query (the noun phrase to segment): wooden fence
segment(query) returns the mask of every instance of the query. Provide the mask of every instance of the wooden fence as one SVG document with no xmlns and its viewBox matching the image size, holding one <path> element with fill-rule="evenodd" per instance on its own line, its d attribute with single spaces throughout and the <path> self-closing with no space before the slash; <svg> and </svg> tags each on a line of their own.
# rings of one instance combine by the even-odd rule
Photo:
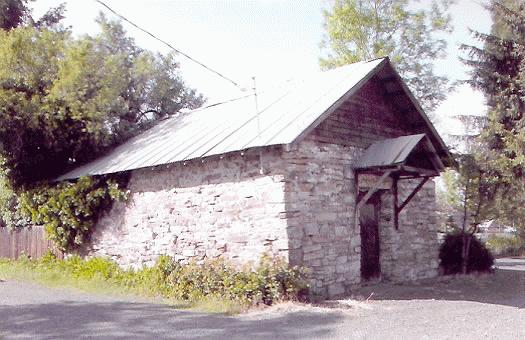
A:
<svg viewBox="0 0 525 340">
<path fill-rule="evenodd" d="M 63 257 L 62 253 L 55 249 L 51 241 L 46 239 L 45 234 L 45 229 L 41 226 L 33 226 L 35 227 L 22 228 L 12 231 L 5 227 L 0 227 L 0 258 L 4 258 L 17 259 L 20 255 L 24 254 L 33 258 L 38 258 L 44 255 L 49 251 L 51 251 L 59 257 Z"/>
</svg>

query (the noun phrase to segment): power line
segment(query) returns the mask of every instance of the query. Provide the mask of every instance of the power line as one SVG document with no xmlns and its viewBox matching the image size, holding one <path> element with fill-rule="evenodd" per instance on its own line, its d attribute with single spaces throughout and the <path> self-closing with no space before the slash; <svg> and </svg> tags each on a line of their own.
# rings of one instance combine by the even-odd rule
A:
<svg viewBox="0 0 525 340">
<path fill-rule="evenodd" d="M 93 0 L 103 6 L 115 15 L 141 31 L 147 34 L 156 40 L 162 43 L 167 46 L 171 49 L 204 68 L 220 77 L 229 82 L 241 90 L 242 91 L 246 90 L 238 84 L 238 83 L 209 67 L 185 53 L 179 50 L 173 46 L 169 43 L 146 30 L 142 28 L 136 24 L 114 10 L 106 4 L 100 0 Z"/>
</svg>

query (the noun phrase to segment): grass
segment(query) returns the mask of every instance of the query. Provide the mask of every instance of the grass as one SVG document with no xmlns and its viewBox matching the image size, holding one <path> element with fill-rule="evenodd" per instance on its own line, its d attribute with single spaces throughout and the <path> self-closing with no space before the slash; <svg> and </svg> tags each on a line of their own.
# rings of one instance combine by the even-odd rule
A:
<svg viewBox="0 0 525 340">
<path fill-rule="evenodd" d="M 117 264 L 109 260 L 101 258 L 82 259 L 76 255 L 64 260 L 56 259 L 51 253 L 40 259 L 31 260 L 24 256 L 16 260 L 0 259 L 0 279 L 22 281 L 31 281 L 50 287 L 62 287 L 71 288 L 91 293 L 116 296 L 139 297 L 152 302 L 169 304 L 178 308 L 204 312 L 219 313 L 231 315 L 239 313 L 252 307 L 295 298 L 303 285 L 301 271 L 283 266 L 279 261 L 261 261 L 258 267 L 239 269 L 229 265 L 222 261 L 213 261 L 202 264 L 191 264 L 182 266 L 167 256 L 161 257 L 153 267 L 145 267 L 137 270 L 120 268 Z"/>
<path fill-rule="evenodd" d="M 525 240 L 516 235 L 511 236 L 494 236 L 488 239 L 486 243 L 487 247 L 497 256 L 516 256 L 525 255 Z"/>
<path fill-rule="evenodd" d="M 118 283 L 110 282 L 106 279 L 100 276 L 91 278 L 79 278 L 75 277 L 69 273 L 56 269 L 46 270 L 36 270 L 19 261 L 0 259 L 0 280 L 10 280 L 17 281 L 34 282 L 50 288 L 67 288 L 98 295 L 106 295 L 118 297 L 128 297 L 145 299 L 149 302 L 167 304 L 178 309 L 184 309 L 201 312 L 234 315 L 246 310 L 250 307 L 245 304 L 225 299 L 209 298 L 192 301 L 186 300 L 179 300 L 172 298 L 161 296 L 153 290 L 142 287 L 128 287 Z"/>
</svg>

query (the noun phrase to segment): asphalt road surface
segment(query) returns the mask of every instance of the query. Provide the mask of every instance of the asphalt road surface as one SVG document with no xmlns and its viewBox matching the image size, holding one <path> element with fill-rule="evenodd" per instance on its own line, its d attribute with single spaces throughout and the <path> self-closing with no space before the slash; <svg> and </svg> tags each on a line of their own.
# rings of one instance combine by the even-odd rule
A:
<svg viewBox="0 0 525 340">
<path fill-rule="evenodd" d="M 502 259 L 497 262 L 496 274 L 473 277 L 443 278 L 405 285 L 382 284 L 363 288 L 356 292 L 356 300 L 334 302 L 321 307 L 289 304 L 232 317 L 177 310 L 175 307 L 128 298 L 100 296 L 62 289 L 45 288 L 35 284 L 10 281 L 0 283 L 0 339 L 77 339 L 86 338 L 119 339 L 264 339 L 502 339 L 525 339 L 525 259 Z"/>
</svg>

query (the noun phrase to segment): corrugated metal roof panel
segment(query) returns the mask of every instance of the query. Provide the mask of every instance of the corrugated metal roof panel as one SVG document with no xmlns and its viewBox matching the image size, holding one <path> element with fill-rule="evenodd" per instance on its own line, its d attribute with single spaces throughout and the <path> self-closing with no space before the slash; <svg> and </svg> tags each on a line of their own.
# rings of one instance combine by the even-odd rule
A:
<svg viewBox="0 0 525 340">
<path fill-rule="evenodd" d="M 382 140 L 374 143 L 367 148 L 364 153 L 354 164 L 354 168 L 358 169 L 362 169 L 374 167 L 378 167 L 391 166 L 404 163 L 409 155 L 419 143 L 419 142 L 425 138 L 425 134 L 418 134 L 416 135 L 412 135 Z"/>
<path fill-rule="evenodd" d="M 288 92 L 279 94 L 265 92 L 258 95 L 260 114 L 257 120 L 253 95 L 223 104 L 179 114 L 163 121 L 146 131 L 117 147 L 103 157 L 73 170 L 58 178 L 60 180 L 77 178 L 81 176 L 107 174 L 221 154 L 256 147 L 291 143 L 308 128 L 335 103 L 377 68 L 385 60 L 384 58 L 349 65 L 319 74 L 305 81 L 292 83 Z"/>
</svg>

